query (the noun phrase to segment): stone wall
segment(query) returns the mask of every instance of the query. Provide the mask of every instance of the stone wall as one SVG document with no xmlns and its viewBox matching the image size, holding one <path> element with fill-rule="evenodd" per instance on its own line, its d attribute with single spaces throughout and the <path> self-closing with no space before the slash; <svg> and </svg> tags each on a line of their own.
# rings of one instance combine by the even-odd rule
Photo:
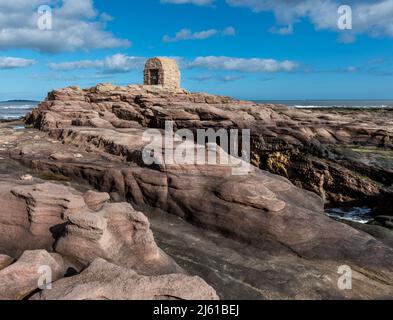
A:
<svg viewBox="0 0 393 320">
<path fill-rule="evenodd" d="M 180 88 L 180 79 L 181 77 L 179 68 L 176 60 L 171 59 L 167 58 L 152 58 L 147 61 L 145 66 L 144 75 L 144 85 L 153 85 L 151 77 L 151 70 L 158 70 L 158 84 L 170 89 L 175 89 Z"/>
</svg>

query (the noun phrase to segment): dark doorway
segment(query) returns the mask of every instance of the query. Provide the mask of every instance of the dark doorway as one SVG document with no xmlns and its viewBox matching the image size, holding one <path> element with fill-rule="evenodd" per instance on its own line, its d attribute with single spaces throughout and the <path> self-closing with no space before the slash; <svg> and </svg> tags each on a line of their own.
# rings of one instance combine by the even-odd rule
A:
<svg viewBox="0 0 393 320">
<path fill-rule="evenodd" d="M 159 69 L 151 69 L 149 70 L 150 80 L 150 85 L 158 85 L 159 83 Z"/>
</svg>

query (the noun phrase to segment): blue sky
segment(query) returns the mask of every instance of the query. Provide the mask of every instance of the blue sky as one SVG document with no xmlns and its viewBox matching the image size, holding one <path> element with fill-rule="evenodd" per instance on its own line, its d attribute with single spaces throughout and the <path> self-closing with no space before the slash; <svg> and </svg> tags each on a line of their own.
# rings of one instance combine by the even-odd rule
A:
<svg viewBox="0 0 393 320">
<path fill-rule="evenodd" d="M 182 86 L 191 91 L 201 91 L 232 96 L 244 99 L 284 100 L 289 99 L 393 99 L 393 0 L 346 1 L 352 10 L 352 30 L 340 30 L 336 24 L 340 16 L 336 11 L 342 3 L 337 0 L 286 0 L 280 1 L 258 0 L 112 0 L 14 0 L 0 0 L 0 100 L 13 99 L 42 99 L 50 89 L 73 85 L 89 87 L 101 82 L 110 82 L 121 85 L 141 83 L 143 63 L 148 56 L 167 56 L 177 58 L 182 70 Z M 49 5 L 52 9 L 52 29 L 42 31 L 36 24 L 42 16 L 36 10 L 42 5 Z"/>
</svg>

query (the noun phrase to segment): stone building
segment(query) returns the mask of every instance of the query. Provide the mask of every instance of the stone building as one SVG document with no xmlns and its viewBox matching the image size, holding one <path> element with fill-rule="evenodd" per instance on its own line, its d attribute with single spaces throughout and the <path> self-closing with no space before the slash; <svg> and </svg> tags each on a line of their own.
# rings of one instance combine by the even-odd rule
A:
<svg viewBox="0 0 393 320">
<path fill-rule="evenodd" d="M 166 88 L 171 89 L 176 89 L 180 88 L 180 79 L 181 77 L 179 68 L 176 60 L 167 58 L 158 57 L 149 59 L 146 63 L 144 73 L 144 85 L 160 85 Z"/>
</svg>

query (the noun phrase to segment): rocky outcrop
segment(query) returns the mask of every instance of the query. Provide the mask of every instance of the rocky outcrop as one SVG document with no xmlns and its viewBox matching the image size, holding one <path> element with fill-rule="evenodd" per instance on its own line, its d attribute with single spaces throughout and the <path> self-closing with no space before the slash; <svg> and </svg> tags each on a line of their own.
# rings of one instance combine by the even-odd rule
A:
<svg viewBox="0 0 393 320">
<path fill-rule="evenodd" d="M 176 237 L 179 225 L 174 223 L 159 225 L 163 221 L 156 218 L 154 228 L 160 232 L 160 243 L 165 251 L 173 254 L 182 267 L 204 276 L 224 298 L 230 296 L 228 286 L 237 286 L 240 297 L 267 298 L 360 298 L 391 296 L 393 277 L 393 250 L 387 241 L 379 241 L 371 234 L 330 219 L 323 212 L 324 201 L 316 193 L 328 200 L 341 195 L 343 200 L 349 200 L 356 187 L 359 196 L 373 196 L 386 188 L 355 175 L 352 169 L 338 185 L 338 194 L 325 187 L 334 184 L 345 165 L 331 151 L 351 142 L 373 145 L 382 144 L 388 149 L 391 133 L 382 123 L 364 124 L 365 130 L 357 130 L 348 115 L 340 119 L 314 115 L 284 107 L 236 101 L 229 98 L 202 94 L 190 94 L 184 91 L 168 92 L 154 87 L 148 88 L 139 86 L 121 87 L 101 85 L 90 89 L 68 88 L 54 91 L 28 117 L 26 122 L 41 130 L 28 129 L 18 137 L 12 137 L 13 148 L 6 148 L 7 156 L 30 168 L 39 175 L 87 184 L 103 193 L 80 194 L 84 207 L 76 212 L 63 213 L 63 231 L 54 248 L 67 258 L 71 257 L 86 267 L 98 256 L 116 265 L 136 270 L 138 275 L 163 274 L 153 268 L 166 257 L 152 241 L 147 220 L 127 204 L 106 203 L 109 194 L 112 202 L 129 202 L 147 215 L 156 209 L 188 222 L 195 228 L 192 234 L 184 233 L 184 241 Z M 173 120 L 176 128 L 204 129 L 251 128 L 254 167 L 245 175 L 233 175 L 234 164 L 212 165 L 189 163 L 175 164 L 164 161 L 159 164 L 147 164 L 142 159 L 142 152 L 148 142 L 142 138 L 146 128 L 155 128 L 161 134 L 166 120 Z M 337 269 L 345 263 L 355 271 L 357 281 L 351 293 L 343 292 L 337 287 Z M 301 155 L 304 150 L 307 157 L 297 171 L 294 155 Z M 282 177 L 260 170 L 265 164 L 286 177 Z M 195 151 L 200 145 L 190 142 L 184 145 L 185 151 Z M 289 181 L 289 177 L 298 185 L 307 184 L 314 193 L 300 189 Z M 211 233 L 207 239 L 197 236 L 200 229 Z M 211 143 L 209 148 L 218 154 L 222 149 Z M 149 253 L 140 256 L 143 245 Z M 300 184 L 290 173 L 297 172 Z M 78 293 L 79 298 L 90 298 Z M 50 298 L 50 292 L 43 292 Z"/>
<path fill-rule="evenodd" d="M 173 274 L 147 277 L 139 275 L 135 271 L 117 266 L 102 259 L 96 259 L 87 269 L 77 276 L 60 280 L 54 283 L 52 289 L 44 291 L 32 297 L 33 300 L 214 300 L 218 299 L 216 292 L 199 277 L 192 277 L 180 274 Z"/>
<path fill-rule="evenodd" d="M 38 289 L 40 285 L 50 285 L 51 281 L 55 281 L 61 278 L 66 274 L 67 267 L 60 254 L 50 253 L 44 250 L 38 250 L 34 251 L 26 251 L 15 263 L 0 271 L 0 300 L 22 300 Z M 43 276 L 49 280 L 48 282 L 43 282 L 40 284 L 39 279 Z M 49 272 L 49 274 L 45 275 L 44 272 Z"/>
<path fill-rule="evenodd" d="M 11 179 L 2 179 L 0 187 L 0 207 L 2 208 L 0 218 L 0 251 L 8 254 L 14 257 L 18 257 L 25 250 L 45 249 L 50 251 L 56 238 L 63 232 L 64 226 L 68 214 L 78 211 L 86 207 L 82 197 L 73 192 L 70 188 L 62 185 L 50 183 L 32 184 L 17 183 Z"/>
<path fill-rule="evenodd" d="M 90 89 L 68 88 L 51 92 L 46 100 L 27 118 L 27 122 L 38 128 L 52 132 L 57 128 L 67 128 L 71 125 L 99 128 L 116 129 L 135 127 L 136 124 L 146 127 L 164 128 L 164 122 L 170 120 L 175 123 L 175 129 L 185 128 L 195 130 L 205 128 L 223 129 L 246 128 L 251 130 L 252 152 L 252 163 L 263 169 L 287 177 L 298 186 L 316 193 L 329 202 L 337 202 L 369 199 L 371 201 L 393 183 L 393 169 L 390 164 L 393 160 L 393 144 L 392 117 L 389 110 L 297 110 L 278 105 L 261 105 L 255 103 L 235 100 L 225 97 L 196 93 L 188 93 L 184 91 L 172 92 L 152 86 L 135 86 L 121 87 L 100 85 Z"/>
<path fill-rule="evenodd" d="M 331 258 L 356 261 L 361 264 L 373 264 L 353 250 L 353 245 L 375 257 L 371 260 L 385 260 L 384 255 L 392 255 L 391 249 L 383 248 L 370 237 L 329 219 L 322 214 L 323 204 L 320 198 L 295 187 L 286 179 L 278 177 L 253 167 L 246 176 L 232 176 L 232 165 L 175 165 L 164 162 L 160 165 L 146 165 L 142 160 L 142 151 L 147 143 L 143 138 L 144 127 L 163 128 L 165 120 L 173 120 L 176 128 L 251 128 L 253 137 L 274 136 L 288 146 L 320 145 L 326 143 L 348 142 L 352 138 L 361 142 L 367 138 L 366 134 L 340 121 L 341 129 L 334 127 L 334 119 L 319 119 L 314 123 L 315 118 L 311 115 L 282 107 L 258 105 L 254 103 L 233 100 L 229 98 L 202 94 L 177 93 L 151 90 L 147 87 L 115 87 L 109 91 L 100 86 L 85 90 L 69 88 L 52 92 L 48 97 L 28 118 L 28 122 L 53 136 L 72 148 L 85 150 L 82 159 L 70 161 L 54 161 L 44 156 L 50 152 L 45 145 L 34 149 L 23 148 L 24 160 L 37 170 L 54 172 L 72 178 L 83 178 L 100 190 L 110 193 L 113 199 L 125 199 L 139 206 L 158 207 L 198 225 L 214 230 L 262 248 L 279 252 L 294 252 L 300 256 L 324 259 Z M 321 126 L 338 131 L 335 135 L 323 131 Z M 336 250 L 336 242 L 345 243 L 340 251 Z M 94 119 L 101 121 L 99 128 L 90 122 Z M 185 147 L 192 150 L 198 147 L 191 143 Z M 118 126 L 118 121 L 125 121 L 129 124 Z M 321 233 L 327 233 L 329 237 L 320 237 Z M 300 126 L 301 120 L 306 122 Z"/>
<path fill-rule="evenodd" d="M 76 179 L 84 179 L 102 191 L 109 192 L 114 199 L 121 200 L 125 199 L 139 206 L 158 207 L 202 227 L 218 231 L 224 234 L 266 250 L 277 252 L 295 252 L 302 257 L 347 259 L 372 266 L 371 261 L 380 261 L 385 264 L 385 257 L 392 254 L 390 249 L 380 247 L 372 238 L 331 220 L 323 214 L 323 201 L 311 193 L 303 191 L 295 187 L 286 179 L 253 168 L 247 176 L 232 176 L 232 167 L 223 165 L 211 166 L 180 165 L 142 166 L 138 165 L 143 144 L 141 129 L 111 131 L 82 128 L 69 128 L 73 131 L 72 139 L 64 138 L 65 144 L 63 152 L 71 152 L 69 144 L 77 143 L 85 148 L 91 147 L 94 152 L 83 152 L 83 158 L 65 162 L 54 161 L 49 158 L 54 145 L 42 143 L 31 149 L 23 147 L 23 161 L 39 171 L 50 172 Z M 130 156 L 115 156 L 104 151 L 98 152 L 95 143 L 101 146 L 108 145 L 114 150 L 120 150 Z M 352 250 L 354 245 L 374 258 L 370 260 Z M 336 242 L 345 239 L 341 252 L 336 250 Z M 320 238 L 321 233 L 329 234 L 329 237 Z"/>
<path fill-rule="evenodd" d="M 139 273 L 147 275 L 173 273 L 182 271 L 173 260 L 157 247 L 150 226 L 148 219 L 141 213 L 134 210 L 129 204 L 123 203 L 106 204 L 99 212 L 83 211 L 69 215 L 65 235 L 59 239 L 55 246 L 55 250 L 65 256 L 72 257 L 84 265 L 87 266 L 98 257 L 103 258 L 118 265 L 133 269 Z"/>
<path fill-rule="evenodd" d="M 243 299 L 282 299 L 286 300 L 297 299 L 389 299 L 392 293 L 390 282 L 374 276 L 368 269 L 358 268 L 351 264 L 352 274 L 352 290 L 340 290 L 337 285 L 342 274 L 338 273 L 339 268 L 343 265 L 342 261 L 334 259 L 304 259 L 294 254 L 286 254 L 266 251 L 219 235 L 215 233 L 192 225 L 172 215 L 165 214 L 158 210 L 148 214 L 157 242 L 168 253 L 177 260 L 182 267 L 193 274 L 198 275 L 207 281 L 215 288 L 222 299 L 234 300 Z M 388 229 L 372 226 L 383 230 L 373 230 L 370 234 L 388 245 L 393 245 L 393 233 L 389 239 Z M 368 232 L 371 230 L 362 230 Z"/>
<path fill-rule="evenodd" d="M 142 274 L 162 274 L 182 271 L 177 264 L 157 247 L 147 219 L 142 213 L 135 211 L 128 203 L 106 204 L 110 197 L 107 193 L 101 193 L 90 191 L 83 194 L 68 186 L 54 183 L 47 183 L 22 184 L 8 179 L 2 181 L 0 189 L 2 210 L 0 217 L 0 250 L 16 258 L 25 250 L 44 249 L 50 251 L 54 250 L 71 259 L 80 267 L 87 266 L 97 257 L 101 257 L 122 266 L 130 267 Z"/>
</svg>

